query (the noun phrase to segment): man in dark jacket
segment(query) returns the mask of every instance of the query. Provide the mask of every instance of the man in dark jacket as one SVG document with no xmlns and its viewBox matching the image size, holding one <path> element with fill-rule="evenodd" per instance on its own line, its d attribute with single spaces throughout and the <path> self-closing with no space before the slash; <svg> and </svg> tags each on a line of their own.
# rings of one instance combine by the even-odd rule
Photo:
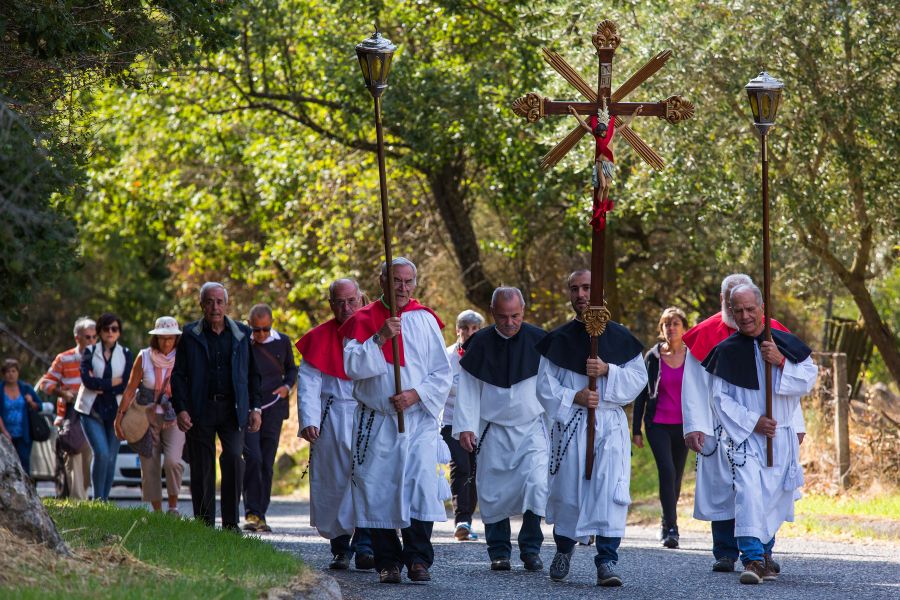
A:
<svg viewBox="0 0 900 600">
<path fill-rule="evenodd" d="M 256 432 L 261 426 L 260 378 L 250 346 L 251 329 L 226 317 L 228 302 L 227 291 L 221 283 L 207 282 L 200 289 L 200 305 L 205 318 L 185 325 L 178 348 L 171 381 L 173 405 L 176 411 L 179 429 L 186 432 L 186 442 L 191 470 L 191 492 L 194 515 L 212 527 L 215 521 L 215 438 L 217 434 L 222 445 L 221 465 L 221 511 L 223 528 L 238 531 L 238 508 L 241 492 L 243 460 L 243 431 Z"/>
<path fill-rule="evenodd" d="M 261 377 L 261 395 L 262 423 L 258 432 L 248 432 L 244 439 L 245 474 L 243 480 L 243 490 L 245 517 L 244 531 L 271 532 L 271 528 L 266 522 L 265 517 L 270 501 L 275 459 L 283 423 L 289 415 L 289 394 L 297 380 L 298 369 L 293 356 L 293 345 L 288 337 L 278 332 L 272 327 L 273 317 L 271 308 L 265 304 L 257 304 L 251 308 L 248 321 L 252 331 L 252 348 L 253 356 Z"/>
</svg>

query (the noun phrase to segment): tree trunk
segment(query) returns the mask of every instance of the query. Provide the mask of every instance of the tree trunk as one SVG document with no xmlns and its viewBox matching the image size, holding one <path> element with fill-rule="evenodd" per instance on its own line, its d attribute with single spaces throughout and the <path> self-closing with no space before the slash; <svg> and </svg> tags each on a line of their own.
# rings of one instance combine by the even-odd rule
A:
<svg viewBox="0 0 900 600">
<path fill-rule="evenodd" d="M 33 482 L 24 472 L 15 449 L 10 441 L 4 435 L 0 435 L 0 526 L 28 540 L 42 544 L 60 554 L 71 556 L 70 550 L 59 534 L 53 521 L 47 512 L 36 492 Z"/>
<path fill-rule="evenodd" d="M 865 285 L 865 279 L 851 277 L 842 281 L 850 292 L 863 317 L 865 330 L 872 340 L 896 384 L 900 387 L 900 351 L 896 338 L 887 325 L 881 318 L 868 290 Z"/>
<path fill-rule="evenodd" d="M 438 211 L 447 229 L 459 266 L 466 297 L 474 306 L 485 312 L 489 312 L 491 297 L 495 286 L 486 273 L 480 257 L 480 250 L 469 212 L 465 204 L 462 186 L 462 168 L 454 163 L 447 163 L 435 170 L 426 173 Z"/>
</svg>

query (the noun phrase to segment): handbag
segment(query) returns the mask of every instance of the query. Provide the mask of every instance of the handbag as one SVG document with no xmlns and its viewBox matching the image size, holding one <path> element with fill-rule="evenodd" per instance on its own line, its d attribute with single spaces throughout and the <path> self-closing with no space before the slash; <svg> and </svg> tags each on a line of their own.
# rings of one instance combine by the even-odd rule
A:
<svg viewBox="0 0 900 600">
<path fill-rule="evenodd" d="M 81 426 L 80 415 L 76 410 L 70 410 L 62 423 L 58 437 L 58 443 L 61 449 L 66 453 L 70 455 L 76 455 L 81 453 L 84 447 L 86 440 L 82 425 Z"/>
<path fill-rule="evenodd" d="M 30 435 L 33 442 L 43 442 L 48 440 L 51 435 L 50 425 L 45 417 L 38 412 L 28 409 L 29 427 Z"/>
<path fill-rule="evenodd" d="M 136 443 L 142 439 L 147 432 L 150 426 L 145 405 L 140 405 L 137 397 L 129 405 L 121 420 L 121 428 L 125 436 L 127 442 L 130 444 Z"/>
</svg>

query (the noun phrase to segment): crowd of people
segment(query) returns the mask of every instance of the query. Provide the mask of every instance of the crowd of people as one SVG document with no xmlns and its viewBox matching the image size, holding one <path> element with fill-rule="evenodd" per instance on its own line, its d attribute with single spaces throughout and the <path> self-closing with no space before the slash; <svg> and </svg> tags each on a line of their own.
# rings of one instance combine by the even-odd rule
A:
<svg viewBox="0 0 900 600">
<path fill-rule="evenodd" d="M 461 312 L 455 321 L 457 340 L 446 348 L 438 313 L 413 298 L 419 273 L 413 261 L 399 257 L 380 270 L 380 297 L 367 304 L 357 281 L 337 279 L 327 289 L 332 318 L 309 331 L 295 344 L 273 327 L 272 308 L 262 303 L 251 308 L 247 325 L 228 317 L 228 292 L 221 283 L 208 282 L 198 291 L 202 317 L 181 327 L 173 317 L 160 316 L 138 356 L 119 343 L 123 323 L 114 313 L 77 320 L 74 329 L 75 347 L 58 355 L 38 387 L 57 400 L 57 424 L 65 453 L 66 484 L 72 498 L 108 500 L 121 441 L 126 441 L 140 457 L 143 500 L 162 511 L 161 468 L 165 473 L 169 513 L 177 514 L 183 455 L 191 466 L 190 490 L 194 517 L 215 525 L 216 437 L 221 445 L 221 527 L 239 532 L 242 497 L 245 531 L 266 532 L 275 457 L 292 390 L 297 385 L 299 436 L 309 442 L 310 524 L 330 543 L 331 569 L 375 569 L 381 583 L 399 583 L 404 567 L 410 581 L 428 581 L 435 554 L 431 541 L 433 522 L 447 520 L 444 500 L 452 497 L 456 539 L 463 543 L 479 539 L 472 522 L 477 509 L 483 524 L 490 570 L 511 570 L 511 516 L 523 517 L 516 543 L 524 570 L 542 572 L 542 521 L 552 524 L 555 551 L 548 573 L 554 581 L 566 580 L 577 544 L 594 545 L 597 586 L 623 585 L 616 567 L 630 502 L 631 448 L 648 442 L 658 469 L 662 545 L 679 547 L 677 507 L 688 448 L 698 453 L 694 518 L 711 522 L 715 572 L 733 572 L 739 558 L 743 566 L 739 581 L 748 585 L 776 579 L 781 566 L 771 557 L 779 525 L 793 519 L 793 501 L 804 479 L 798 452 L 805 432 L 798 400 L 812 388 L 817 374 L 808 347 L 773 318 L 771 339 L 765 338 L 761 292 L 745 274 L 728 275 L 721 284 L 721 311 L 691 328 L 683 310 L 668 307 L 659 318 L 659 342 L 648 351 L 624 326 L 609 319 L 593 344 L 584 323 L 593 319 L 590 270 L 575 270 L 565 282 L 575 316 L 551 332 L 525 322 L 526 302 L 520 290 L 504 286 L 493 291 L 490 327 L 474 309 Z M 29 413 L 39 410 L 36 391 L 19 378 L 19 364 L 10 359 L 3 362 L 0 432 L 11 440 L 27 472 L 31 447 Z M 765 371 L 771 368 L 774 394 L 773 418 L 765 417 Z M 449 491 L 437 465 L 450 462 Z M 767 467 L 766 438 L 774 444 L 774 464 Z M 634 403 L 630 433 L 624 406 Z M 394 294 L 397 313 L 392 318 L 387 298 Z M 292 344 L 302 358 L 298 368 Z"/>
</svg>

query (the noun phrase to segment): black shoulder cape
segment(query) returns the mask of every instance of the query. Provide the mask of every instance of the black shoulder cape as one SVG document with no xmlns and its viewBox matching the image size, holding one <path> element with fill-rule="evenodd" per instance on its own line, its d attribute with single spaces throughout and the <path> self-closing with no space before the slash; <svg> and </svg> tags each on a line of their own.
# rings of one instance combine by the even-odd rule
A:
<svg viewBox="0 0 900 600">
<path fill-rule="evenodd" d="M 498 334 L 493 326 L 477 331 L 463 346 L 464 352 L 459 365 L 476 378 L 497 387 L 508 388 L 519 382 L 535 376 L 538 371 L 540 356 L 536 349 L 536 344 L 548 334 L 540 328 L 524 322 L 516 336 L 507 339 Z"/>
<path fill-rule="evenodd" d="M 751 337 L 737 331 L 714 347 L 702 364 L 706 371 L 721 378 L 735 386 L 753 390 L 759 390 L 758 376 L 754 356 L 754 345 L 763 342 L 763 336 Z M 786 359 L 796 364 L 806 359 L 811 353 L 811 349 L 794 334 L 773 329 L 771 331 L 774 342 Z"/>
<path fill-rule="evenodd" d="M 586 376 L 586 362 L 590 355 L 591 341 L 582 321 L 572 320 L 550 332 L 538 345 L 538 351 L 555 365 Z M 627 328 L 613 321 L 609 321 L 604 332 L 598 339 L 598 355 L 604 362 L 620 366 L 630 361 L 643 352 L 643 345 L 630 332 Z"/>
</svg>

